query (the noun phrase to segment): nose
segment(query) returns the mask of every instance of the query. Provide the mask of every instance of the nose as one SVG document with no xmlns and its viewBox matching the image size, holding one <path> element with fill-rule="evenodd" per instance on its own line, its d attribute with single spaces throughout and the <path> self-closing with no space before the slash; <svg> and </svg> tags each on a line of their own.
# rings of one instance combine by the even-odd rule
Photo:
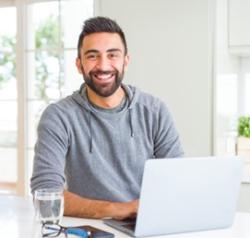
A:
<svg viewBox="0 0 250 238">
<path fill-rule="evenodd" d="M 104 71 L 105 70 L 109 70 L 111 67 L 109 59 L 104 55 L 103 55 L 99 57 L 98 61 L 96 67 L 97 65 L 97 68 Z"/>
</svg>

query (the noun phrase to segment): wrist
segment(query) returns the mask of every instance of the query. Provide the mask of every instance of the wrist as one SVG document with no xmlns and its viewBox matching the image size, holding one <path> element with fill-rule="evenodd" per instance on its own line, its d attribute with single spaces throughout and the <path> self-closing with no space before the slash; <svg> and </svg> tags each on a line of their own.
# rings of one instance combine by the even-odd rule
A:
<svg viewBox="0 0 250 238">
<path fill-rule="evenodd" d="M 104 210 L 105 216 L 106 217 L 114 218 L 119 210 L 120 208 L 120 203 L 118 202 L 107 202 L 107 203 Z"/>
</svg>

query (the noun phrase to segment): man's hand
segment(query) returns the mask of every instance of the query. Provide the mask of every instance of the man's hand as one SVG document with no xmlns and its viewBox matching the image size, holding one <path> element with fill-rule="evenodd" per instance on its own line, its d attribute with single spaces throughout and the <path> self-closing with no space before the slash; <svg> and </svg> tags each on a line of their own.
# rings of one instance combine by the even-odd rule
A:
<svg viewBox="0 0 250 238">
<path fill-rule="evenodd" d="M 139 202 L 139 200 L 134 200 L 129 202 L 123 203 L 113 203 L 113 215 L 110 216 L 113 218 L 119 220 L 123 220 L 127 218 L 135 218 L 137 214 Z"/>
</svg>

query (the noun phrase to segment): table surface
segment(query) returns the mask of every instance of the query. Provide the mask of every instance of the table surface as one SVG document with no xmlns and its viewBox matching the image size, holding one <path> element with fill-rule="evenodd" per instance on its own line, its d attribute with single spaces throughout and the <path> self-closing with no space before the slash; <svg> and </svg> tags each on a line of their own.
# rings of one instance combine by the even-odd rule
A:
<svg viewBox="0 0 250 238">
<path fill-rule="evenodd" d="M 0 206 L 1 210 L 0 215 L 0 238 L 37 238 L 41 237 L 39 224 L 35 221 L 34 216 L 34 210 L 33 205 L 31 199 L 12 196 L 6 196 L 2 195 L 4 196 L 0 196 Z M 234 223 L 232 227 L 225 229 L 212 230 L 208 231 L 196 232 L 184 233 L 161 236 L 159 237 L 174 238 L 250 238 L 250 213 L 237 213 L 235 217 Z M 115 230 L 106 225 L 100 220 L 90 219 L 86 219 L 67 217 L 63 217 L 61 224 L 67 226 L 90 225 L 114 233 L 116 237 L 125 238 L 130 236 Z"/>
</svg>

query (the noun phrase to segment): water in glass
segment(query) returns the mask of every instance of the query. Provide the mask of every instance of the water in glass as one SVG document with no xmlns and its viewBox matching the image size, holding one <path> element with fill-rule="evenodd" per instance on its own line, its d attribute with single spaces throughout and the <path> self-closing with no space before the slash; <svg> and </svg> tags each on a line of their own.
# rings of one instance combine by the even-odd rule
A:
<svg viewBox="0 0 250 238">
<path fill-rule="evenodd" d="M 35 200 L 36 218 L 42 223 L 51 223 L 58 224 L 63 216 L 64 204 L 63 194 L 63 190 L 49 189 L 41 189 L 43 190 L 39 190 L 35 191 Z"/>
</svg>

